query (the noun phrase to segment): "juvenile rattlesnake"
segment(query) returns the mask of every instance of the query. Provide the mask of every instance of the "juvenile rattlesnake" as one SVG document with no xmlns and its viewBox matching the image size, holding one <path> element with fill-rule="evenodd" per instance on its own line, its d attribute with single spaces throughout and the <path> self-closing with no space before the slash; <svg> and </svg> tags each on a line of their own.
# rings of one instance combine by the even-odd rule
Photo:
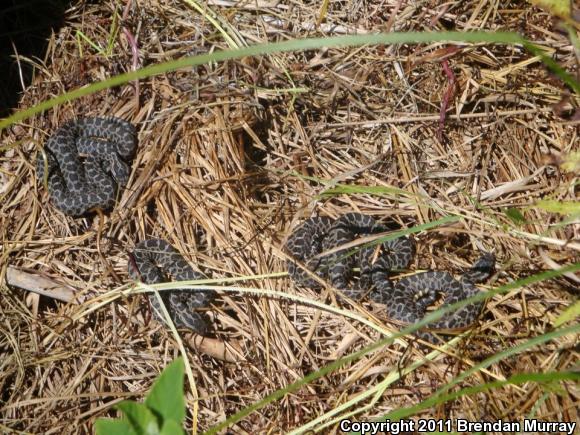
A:
<svg viewBox="0 0 580 435">
<path fill-rule="evenodd" d="M 45 146 L 48 188 L 54 205 L 67 215 L 80 216 L 93 209 L 99 208 L 105 210 L 113 208 L 118 189 L 125 186 L 131 173 L 127 162 L 133 155 L 136 144 L 136 131 L 133 125 L 121 119 L 110 117 L 103 118 L 91 117 L 70 121 L 63 125 L 50 137 Z M 38 179 L 43 182 L 45 171 L 45 158 L 39 153 L 36 166 Z"/>
<path fill-rule="evenodd" d="M 335 220 L 324 217 L 309 218 L 293 232 L 286 243 L 286 248 L 291 257 L 301 263 L 321 278 L 328 278 L 332 285 L 350 298 L 358 300 L 368 293 L 372 300 L 386 305 L 387 316 L 393 320 L 408 324 L 415 323 L 423 319 L 429 306 L 438 299 L 440 294 L 444 294 L 443 305 L 450 305 L 479 293 L 474 284 L 490 277 L 495 264 L 495 257 L 488 253 L 483 254 L 470 269 L 457 279 L 445 271 L 430 271 L 409 276 L 394 283 L 388 278 L 391 270 L 408 268 L 415 252 L 414 241 L 404 237 L 381 243 L 382 253 L 373 261 L 376 246 L 365 246 L 356 248 L 334 249 L 363 236 L 386 231 L 386 227 L 379 225 L 372 217 L 358 213 L 348 213 Z M 429 329 L 447 330 L 452 329 L 463 329 L 474 323 L 482 309 L 483 301 L 466 305 L 430 324 Z M 287 261 L 290 277 L 298 284 L 314 288 L 321 286 L 311 275 L 294 261 Z M 360 278 L 357 284 L 349 285 L 353 267 L 360 267 Z M 430 341 L 436 341 L 431 334 L 421 332 L 420 337 Z M 319 254 L 331 250 L 335 251 L 323 257 Z"/>
<path fill-rule="evenodd" d="M 128 263 L 128 272 L 131 278 L 142 281 L 148 284 L 154 284 L 168 281 L 172 278 L 177 281 L 206 279 L 203 274 L 194 270 L 177 250 L 166 241 L 161 239 L 148 239 L 137 244 Z M 208 307 L 215 296 L 214 292 L 182 289 L 159 292 L 172 320 L 177 328 L 188 328 L 201 335 L 207 335 L 210 330 L 210 325 L 206 314 L 199 311 Z M 149 299 L 159 320 L 163 321 L 161 308 L 155 294 L 150 294 Z"/>
</svg>

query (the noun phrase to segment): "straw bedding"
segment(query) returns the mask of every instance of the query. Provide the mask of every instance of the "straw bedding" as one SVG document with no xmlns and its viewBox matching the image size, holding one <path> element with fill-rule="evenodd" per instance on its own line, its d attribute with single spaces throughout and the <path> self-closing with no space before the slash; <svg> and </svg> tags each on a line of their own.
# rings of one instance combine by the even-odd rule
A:
<svg viewBox="0 0 580 435">
<path fill-rule="evenodd" d="M 429 44 L 324 49 L 247 58 L 186 68 L 119 86 L 63 104 L 2 130 L 0 162 L 0 286 L 2 290 L 0 306 L 0 428 L 35 433 L 90 433 L 96 417 L 117 416 L 111 405 L 128 398 L 142 399 L 163 367 L 180 353 L 171 332 L 153 317 L 146 296 L 121 293 L 133 283 L 127 274 L 128 253 L 143 239 L 164 238 L 205 274 L 215 279 L 267 275 L 227 285 L 301 296 L 364 317 L 387 332 L 399 326 L 385 320 L 377 303 L 340 303 L 333 291 L 299 288 L 273 273 L 286 271 L 284 244 L 292 229 L 312 215 L 335 217 L 357 211 L 408 229 L 449 216 L 462 217 L 414 235 L 418 249 L 411 269 L 464 270 L 476 260 L 479 251 L 494 251 L 499 265 L 487 289 L 578 260 L 578 227 L 565 216 L 535 205 L 540 199 L 574 201 L 576 176 L 562 165 L 578 145 L 577 99 L 537 59 L 517 46 L 433 43 Z M 66 15 L 66 25 L 50 38 L 45 58 L 35 60 L 36 78 L 23 92 L 19 107 L 24 109 L 67 91 L 140 66 L 245 44 L 357 32 L 502 29 L 515 30 L 557 52 L 557 61 L 573 74 L 579 62 L 569 41 L 549 14 L 524 3 L 500 8 L 495 2 L 407 3 L 332 2 L 319 26 L 320 1 L 286 4 L 213 1 L 205 4 L 216 13 L 218 27 L 181 1 L 157 2 L 129 2 L 108 53 L 113 2 L 74 2 Z M 196 380 L 195 390 L 187 386 L 188 428 L 206 429 L 232 414 L 333 361 L 385 337 L 353 317 L 286 299 L 223 291 L 210 312 L 217 342 L 231 351 L 226 361 L 188 344 L 188 358 Z M 119 117 L 136 125 L 138 142 L 130 178 L 113 211 L 77 218 L 65 217 L 52 203 L 34 171 L 37 154 L 52 133 L 71 118 L 107 115 Z M 444 354 L 420 366 L 389 387 L 369 409 L 362 409 L 357 419 L 368 419 L 418 402 L 477 362 L 550 330 L 561 313 L 577 298 L 577 276 L 568 276 L 517 288 L 488 300 L 478 326 Z M 285 432 L 324 414 L 422 358 L 426 351 L 407 338 L 355 360 L 250 415 L 232 428 L 237 433 Z M 515 420 L 531 413 L 544 420 L 578 421 L 578 391 L 572 384 L 553 391 L 532 383 L 463 397 L 424 412 L 423 417 Z M 460 387 L 504 379 L 521 372 L 571 370 L 577 359 L 574 336 L 567 335 L 498 362 L 460 382 Z M 7 283 L 27 273 L 37 290 L 43 280 L 58 284 L 55 292 L 42 296 Z M 99 53 L 78 32 L 104 49 Z M 438 111 L 449 101 L 443 123 Z"/>
</svg>

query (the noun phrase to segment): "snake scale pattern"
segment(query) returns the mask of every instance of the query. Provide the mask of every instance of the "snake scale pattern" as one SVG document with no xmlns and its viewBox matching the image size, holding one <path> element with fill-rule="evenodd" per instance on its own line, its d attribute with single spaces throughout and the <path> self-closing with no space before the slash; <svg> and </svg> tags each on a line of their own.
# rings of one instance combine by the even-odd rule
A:
<svg viewBox="0 0 580 435">
<path fill-rule="evenodd" d="M 42 183 L 45 175 L 45 167 L 48 168 L 47 183 L 52 201 L 57 208 L 67 215 L 80 216 L 94 209 L 108 210 L 114 206 L 118 190 L 126 185 L 130 174 L 130 169 L 127 163 L 133 155 L 136 145 L 136 130 L 133 125 L 121 119 L 112 117 L 90 117 L 67 122 L 50 137 L 45 146 L 46 164 L 42 152 L 37 159 L 37 176 Z"/>
<path fill-rule="evenodd" d="M 293 259 L 287 263 L 290 276 L 297 284 L 314 288 L 320 287 L 320 281 L 313 278 L 312 272 L 321 279 L 327 279 L 347 297 L 358 300 L 368 294 L 373 301 L 386 305 L 387 317 L 410 325 L 424 319 L 427 308 L 443 294 L 443 305 L 449 305 L 475 295 L 478 291 L 474 284 L 486 280 L 493 272 L 495 257 L 487 252 L 458 279 L 443 271 L 430 271 L 409 276 L 394 283 L 389 279 L 391 271 L 408 267 L 416 251 L 412 239 L 403 237 L 381 243 L 378 257 L 376 246 L 342 247 L 361 237 L 387 231 L 387 227 L 380 224 L 371 217 L 360 213 L 348 213 L 335 220 L 324 217 L 309 218 L 294 230 L 284 247 Z M 115 117 L 90 117 L 67 122 L 51 136 L 37 159 L 37 177 L 43 181 L 45 176 L 53 204 L 68 216 L 81 216 L 95 209 L 109 210 L 114 206 L 118 191 L 127 184 L 130 173 L 129 162 L 134 153 L 136 145 L 136 128 L 128 122 Z M 197 280 L 205 278 L 203 274 L 194 270 L 174 247 L 163 239 L 149 239 L 137 244 L 128 263 L 128 273 L 134 279 L 153 284 L 171 280 Z M 161 291 L 161 297 L 176 327 L 189 329 L 206 336 L 211 329 L 207 316 L 202 310 L 209 306 L 215 296 L 214 292 L 183 290 Z M 438 330 L 463 329 L 475 322 L 483 306 L 483 301 L 464 306 L 430 324 L 428 328 Z M 159 301 L 154 293 L 149 298 L 157 317 L 163 321 Z M 431 333 L 420 331 L 417 336 L 432 342 L 438 341 Z M 354 267 L 360 267 L 360 279 L 354 284 L 350 284 Z"/>
<path fill-rule="evenodd" d="M 148 284 L 154 284 L 168 281 L 172 278 L 178 281 L 206 279 L 203 274 L 194 270 L 177 250 L 166 241 L 161 239 L 148 239 L 137 244 L 128 263 L 128 272 L 130 277 Z M 209 307 L 214 296 L 214 292 L 183 289 L 159 292 L 172 320 L 177 328 L 187 328 L 201 335 L 207 335 L 211 329 L 207 315 L 199 310 Z M 164 320 L 157 296 L 151 292 L 148 297 L 158 319 L 164 323 Z"/>
<path fill-rule="evenodd" d="M 483 254 L 470 269 L 457 280 L 446 271 L 430 271 L 409 276 L 394 283 L 388 278 L 393 269 L 407 269 L 415 253 L 414 241 L 404 237 L 384 242 L 380 246 L 382 253 L 374 260 L 376 246 L 338 249 L 342 245 L 349 243 L 360 237 L 386 231 L 387 228 L 377 223 L 372 217 L 358 213 L 348 213 L 335 220 L 324 217 L 316 217 L 308 219 L 293 231 L 286 244 L 286 250 L 294 260 L 287 263 L 290 276 L 297 284 L 313 288 L 320 287 L 320 283 L 297 263 L 302 263 L 308 270 L 323 279 L 328 279 L 333 286 L 352 299 L 358 300 L 368 293 L 373 301 L 386 305 L 387 316 L 393 320 L 407 324 L 416 323 L 424 318 L 427 308 L 443 294 L 443 305 L 450 305 L 479 293 L 474 283 L 485 281 L 493 272 L 496 257 L 489 253 Z M 447 314 L 429 325 L 429 329 L 440 330 L 465 329 L 475 322 L 483 306 L 483 301 L 466 305 L 455 311 Z M 416 334 L 421 338 L 431 342 L 437 342 L 438 338 L 427 332 L 421 331 Z M 354 285 L 350 284 L 354 266 L 360 267 L 360 280 Z M 325 256 L 320 255 L 328 251 L 332 251 Z"/>
</svg>

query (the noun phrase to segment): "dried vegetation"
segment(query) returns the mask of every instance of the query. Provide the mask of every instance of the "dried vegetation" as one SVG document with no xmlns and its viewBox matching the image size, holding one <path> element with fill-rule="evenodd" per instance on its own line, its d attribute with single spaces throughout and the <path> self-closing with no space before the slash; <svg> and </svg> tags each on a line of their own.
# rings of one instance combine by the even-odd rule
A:
<svg viewBox="0 0 580 435">
<path fill-rule="evenodd" d="M 534 205 L 539 199 L 574 200 L 577 193 L 577 176 L 560 168 L 561 160 L 578 148 L 578 101 L 534 56 L 514 45 L 427 44 L 314 50 L 241 59 L 180 70 L 100 92 L 57 107 L 2 131 L 0 228 L 0 344 L 0 429 L 39 433 L 91 432 L 96 417 L 116 415 L 111 406 L 122 399 L 143 397 L 162 368 L 179 353 L 174 336 L 154 319 L 144 296 L 120 297 L 97 308 L 94 297 L 119 294 L 118 289 L 127 283 L 127 254 L 138 240 L 163 236 L 213 278 L 250 276 L 285 271 L 284 240 L 295 225 L 312 214 L 334 216 L 357 210 L 410 228 L 451 214 L 463 216 L 458 222 L 417 234 L 418 248 L 414 267 L 460 271 L 478 256 L 478 250 L 494 250 L 500 262 L 490 286 L 498 286 L 538 272 L 578 261 L 578 226 Z M 98 53 L 77 32 L 104 48 L 110 39 L 115 2 L 75 2 L 66 15 L 66 26 L 51 38 L 45 60 L 37 60 L 37 77 L 21 98 L 22 109 L 70 90 L 140 66 L 247 44 L 304 37 L 381 31 L 478 30 L 512 30 L 544 45 L 570 73 L 577 73 L 578 57 L 555 19 L 525 2 L 421 2 L 330 2 L 324 21 L 316 26 L 322 2 L 240 2 L 213 0 L 208 3 L 216 15 L 202 15 L 181 1 L 130 2 L 109 53 Z M 214 309 L 216 340 L 235 347 L 229 362 L 188 347 L 199 402 L 198 413 L 188 413 L 188 425 L 204 429 L 328 363 L 377 341 L 382 336 L 351 318 L 280 299 L 224 293 Z M 115 114 L 138 126 L 139 145 L 130 182 L 113 212 L 80 219 L 67 218 L 53 207 L 33 167 L 39 147 L 58 126 L 72 117 Z M 480 360 L 550 330 L 556 318 L 577 298 L 578 283 L 572 275 L 517 289 L 489 300 L 478 327 L 450 351 L 416 369 L 391 386 L 359 420 L 379 416 L 391 410 L 415 404 Z M 353 362 L 245 418 L 234 427 L 235 433 L 283 432 L 316 418 L 376 384 L 388 373 L 420 359 L 425 352 L 409 338 Z M 533 383 L 467 396 L 421 413 L 422 417 L 517 420 L 531 413 L 541 419 L 578 421 L 579 391 L 571 383 L 551 392 Z M 576 337 L 569 335 L 496 363 L 461 382 L 465 386 L 504 379 L 520 372 L 570 370 L 577 364 Z M 80 303 L 67 304 L 7 285 L 7 275 L 18 272 L 59 282 Z M 295 287 L 285 276 L 247 280 L 240 285 L 295 294 L 336 305 L 330 291 L 320 293 Z M 329 189 L 342 185 L 398 187 L 408 194 L 329 193 Z M 397 327 L 381 318 L 379 308 L 365 302 L 354 307 L 342 304 L 387 328 Z M 519 208 L 527 221 L 515 223 L 504 211 Z M 442 129 L 439 114 L 446 94 L 450 101 Z"/>
</svg>

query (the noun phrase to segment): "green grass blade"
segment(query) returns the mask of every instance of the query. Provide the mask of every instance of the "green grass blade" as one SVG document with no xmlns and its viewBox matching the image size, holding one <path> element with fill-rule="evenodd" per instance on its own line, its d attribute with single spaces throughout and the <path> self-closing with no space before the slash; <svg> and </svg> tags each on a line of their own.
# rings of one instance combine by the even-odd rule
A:
<svg viewBox="0 0 580 435">
<path fill-rule="evenodd" d="M 442 396 L 442 403 L 451 401 L 463 396 L 473 395 L 479 393 L 500 388 L 507 385 L 518 385 L 531 382 L 553 385 L 552 384 L 566 380 L 570 380 L 575 381 L 580 379 L 580 373 L 570 372 L 551 372 L 547 373 L 527 373 L 515 375 L 506 380 L 490 382 L 485 384 L 468 387 L 456 392 Z M 318 426 L 310 422 L 290 432 L 289 435 L 295 435 L 303 433 L 309 430 L 320 431 L 339 422 L 344 419 L 352 419 L 353 416 L 371 408 L 372 403 L 349 413 L 340 415 Z M 370 390 L 371 395 L 376 389 L 377 393 L 381 393 L 385 390 L 382 386 L 383 382 Z M 325 420 L 325 416 L 334 412 L 333 410 L 317 418 L 313 421 L 319 423 Z M 352 402 L 360 396 L 369 396 L 368 392 L 363 392 L 350 402 Z"/>
<path fill-rule="evenodd" d="M 112 77 L 106 80 L 77 89 L 43 102 L 31 108 L 20 111 L 0 121 L 0 130 L 13 123 L 25 119 L 33 115 L 61 104 L 101 90 L 106 89 L 132 81 L 156 75 L 183 68 L 244 57 L 299 50 L 319 49 L 324 47 L 359 46 L 370 44 L 413 44 L 433 42 L 488 43 L 520 44 L 533 49 L 536 55 L 544 52 L 516 33 L 510 32 L 410 32 L 408 33 L 396 33 L 365 35 L 354 35 L 323 38 L 312 38 L 293 40 L 271 43 L 258 44 L 238 49 L 219 51 L 208 54 L 193 56 L 149 66 Z M 576 83 L 572 77 L 552 61 L 548 64 L 554 66 L 557 73 L 565 83 L 575 83 L 576 87 L 572 86 L 580 95 L 580 84 Z"/>
<path fill-rule="evenodd" d="M 231 48 L 239 48 L 246 45 L 244 41 L 236 35 L 236 31 L 230 27 L 228 22 L 223 22 L 224 26 L 220 22 L 220 17 L 206 4 L 202 5 L 194 0 L 182 0 L 187 4 L 194 9 L 210 23 L 214 26 L 215 29 L 219 32 L 230 47 Z M 231 31 L 234 36 L 231 36 L 224 28 L 225 25 Z M 237 41 L 233 39 L 237 39 Z"/>
<path fill-rule="evenodd" d="M 239 421 L 253 412 L 260 409 L 311 382 L 339 368 L 348 363 L 391 343 L 397 338 L 412 332 L 450 311 L 457 305 L 461 306 L 487 297 L 484 293 L 459 303 L 436 311 L 432 313 L 420 322 L 409 326 L 392 336 L 372 344 L 356 352 L 339 359 L 327 365 L 282 389 L 277 390 L 254 404 L 241 410 L 207 431 L 206 434 L 214 434 Z M 576 325 L 568 328 L 561 329 L 533 338 L 519 345 L 494 355 L 456 377 L 453 381 L 438 391 L 435 395 L 442 395 L 450 388 L 471 374 L 502 359 L 534 346 L 556 338 L 580 331 L 580 326 Z M 532 284 L 556 277 L 568 272 L 574 272 L 580 270 L 580 262 L 557 270 L 552 270 L 531 276 L 500 287 L 489 293 L 497 294 L 507 292 L 513 289 Z M 395 411 L 385 417 L 393 420 L 412 414 L 431 405 L 422 406 L 426 402 L 431 401 L 435 404 L 438 397 L 434 397 L 415 406 Z"/>
<path fill-rule="evenodd" d="M 101 55 L 105 56 L 106 55 L 105 51 L 82 32 L 78 29 L 76 32 L 77 40 L 78 38 L 82 39 L 90 45 L 95 51 Z M 79 49 L 81 49 L 80 44 L 79 42 Z M 82 52 L 81 50 L 81 54 L 82 56 Z"/>
<path fill-rule="evenodd" d="M 381 421 L 388 419 L 395 421 L 414 414 L 420 411 L 442 403 L 446 401 L 444 393 L 472 374 L 501 360 L 514 355 L 538 345 L 569 334 L 577 334 L 580 330 L 580 325 L 575 325 L 570 327 L 556 330 L 530 339 L 518 345 L 493 355 L 487 359 L 480 363 L 461 373 L 450 382 L 441 388 L 429 398 L 414 406 L 396 410 L 384 416 Z M 447 396 L 453 397 L 451 394 Z"/>
</svg>

